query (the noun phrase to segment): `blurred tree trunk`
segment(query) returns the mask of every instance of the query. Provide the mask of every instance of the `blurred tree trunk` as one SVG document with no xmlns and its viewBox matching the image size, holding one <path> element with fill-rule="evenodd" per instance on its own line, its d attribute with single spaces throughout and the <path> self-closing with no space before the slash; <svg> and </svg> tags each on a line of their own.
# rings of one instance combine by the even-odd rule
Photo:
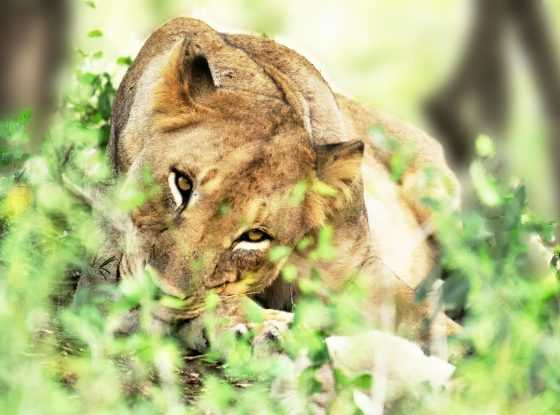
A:
<svg viewBox="0 0 560 415">
<path fill-rule="evenodd" d="M 560 81 L 560 66 L 557 55 L 557 45 L 553 41 L 553 34 L 550 28 L 541 2 L 534 0 L 511 0 L 510 9 L 515 25 L 516 30 L 532 70 L 536 85 L 539 92 L 547 124 L 550 140 L 553 174 L 554 174 L 556 209 L 560 209 Z M 560 228 L 558 232 L 560 237 Z"/>
<path fill-rule="evenodd" d="M 480 133 L 488 133 L 499 139 L 505 134 L 509 118 L 509 97 L 512 86 L 509 80 L 508 63 L 506 57 L 506 39 L 507 29 L 512 28 L 530 65 L 541 101 L 549 131 L 555 183 L 560 184 L 560 129 L 560 67 L 557 57 L 557 45 L 553 41 L 553 35 L 541 0 L 474 0 L 476 8 L 471 36 L 463 57 L 454 73 L 441 89 L 428 99 L 425 107 L 427 115 L 437 134 L 448 148 L 453 163 L 458 167 L 465 167 L 473 157 L 474 138 Z M 556 191 L 557 208 L 560 207 L 560 191 Z"/>
<path fill-rule="evenodd" d="M 465 166 L 473 156 L 473 140 L 478 133 L 484 132 L 501 137 L 507 124 L 508 110 L 508 70 L 505 57 L 505 41 L 507 17 L 507 0 L 475 0 L 475 17 L 468 44 L 459 65 L 442 89 L 427 101 L 426 106 L 427 114 L 435 129 L 437 136 L 443 140 L 449 150 L 452 161 L 455 165 Z"/>
<path fill-rule="evenodd" d="M 53 108 L 54 84 L 57 72 L 61 65 L 65 54 L 69 20 L 69 0 L 3 0 L 0 19 L 0 118 L 15 114 L 25 108 L 29 108 L 33 110 L 30 150 L 34 151 L 39 147 L 46 124 L 49 112 Z"/>
</svg>

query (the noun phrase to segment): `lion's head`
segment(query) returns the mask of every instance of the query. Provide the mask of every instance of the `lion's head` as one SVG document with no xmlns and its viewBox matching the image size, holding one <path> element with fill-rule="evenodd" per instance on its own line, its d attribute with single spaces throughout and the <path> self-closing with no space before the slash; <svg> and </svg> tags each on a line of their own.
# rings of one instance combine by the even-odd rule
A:
<svg viewBox="0 0 560 415">
<path fill-rule="evenodd" d="M 232 47 L 218 34 L 199 22 L 188 20 L 190 33 L 164 27 L 147 42 L 122 84 L 115 104 L 113 134 L 110 148 L 116 170 L 131 186 L 142 182 L 147 171 L 158 186 L 157 194 L 131 213 L 137 240 L 132 251 L 125 254 L 121 268 L 123 273 L 130 273 L 135 265 L 148 263 L 158 272 L 162 291 L 185 301 L 185 309 L 166 312 L 182 318 L 191 317 L 200 311 L 206 293 L 212 288 L 222 295 L 230 295 L 260 292 L 277 277 L 281 264 L 268 261 L 268 252 L 276 245 L 294 247 L 301 238 L 317 229 L 330 216 L 342 211 L 361 193 L 360 168 L 363 146 L 361 141 L 316 145 L 310 137 L 314 133 L 297 87 L 284 75 L 271 66 L 261 65 L 238 48 Z M 330 191 L 315 192 L 318 183 Z"/>
</svg>

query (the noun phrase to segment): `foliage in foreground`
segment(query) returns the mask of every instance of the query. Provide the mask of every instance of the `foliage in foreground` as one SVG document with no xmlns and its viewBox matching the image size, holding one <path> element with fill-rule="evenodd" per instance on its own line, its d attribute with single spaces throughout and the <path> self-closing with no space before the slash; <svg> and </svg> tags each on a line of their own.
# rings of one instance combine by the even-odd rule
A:
<svg viewBox="0 0 560 415">
<path fill-rule="evenodd" d="M 0 184 L 0 208 L 3 232 L 0 251 L 0 412 L 33 414 L 118 413 L 290 413 L 311 411 L 317 403 L 322 367 L 331 360 L 324 341 L 328 335 L 361 333 L 366 327 L 355 307 L 363 293 L 358 286 L 328 299 L 314 276 L 298 276 L 292 268 L 286 268 L 282 277 L 298 282 L 304 295 L 295 308 L 295 323 L 277 347 L 284 353 L 272 354 L 251 348 L 247 337 L 222 336 L 204 357 L 186 358 L 177 339 L 153 331 L 149 310 L 157 303 L 156 288 L 149 271 L 136 281 L 126 280 L 110 291 L 111 301 L 102 305 L 68 300 L 75 283 L 75 271 L 89 273 L 104 237 L 88 206 L 66 189 L 63 176 L 84 187 L 111 180 L 102 149 L 106 141 L 110 102 L 114 90 L 107 74 L 78 73 L 78 93 L 65 106 L 40 155 L 25 155 L 22 145 L 28 114 L 2 124 L 3 168 L 24 164 L 23 173 L 2 176 Z M 500 182 L 493 172 L 495 163 L 491 141 L 483 136 L 476 142 L 480 157 L 470 170 L 476 201 L 473 208 L 463 213 L 451 213 L 432 199 L 438 238 L 443 246 L 441 262 L 448 275 L 442 290 L 442 306 L 450 308 L 460 305 L 466 307 L 465 332 L 451 344 L 452 350 L 469 351 L 457 361 L 453 385 L 448 391 L 414 390 L 392 408 L 395 413 L 470 413 L 547 414 L 558 412 L 560 405 L 560 345 L 559 290 L 557 278 L 549 268 L 536 268 L 532 240 L 538 233 L 544 241 L 552 240 L 553 226 L 536 219 L 528 208 L 523 185 Z M 333 371 L 334 394 L 328 404 L 332 413 L 360 413 L 355 391 L 368 395 L 377 386 L 370 372 L 355 376 Z M 124 337 L 114 334 L 121 315 L 141 305 L 141 327 L 132 335 Z M 117 190 L 114 205 L 124 213 L 142 201 L 142 195 Z M 323 260 L 334 254 L 329 244 L 329 230 L 325 228 L 317 255 Z M 438 276 L 435 272 L 417 292 L 421 298 Z M 258 307 L 247 310 L 251 319 L 260 320 Z M 207 308 L 216 307 L 216 298 L 210 297 Z"/>
</svg>

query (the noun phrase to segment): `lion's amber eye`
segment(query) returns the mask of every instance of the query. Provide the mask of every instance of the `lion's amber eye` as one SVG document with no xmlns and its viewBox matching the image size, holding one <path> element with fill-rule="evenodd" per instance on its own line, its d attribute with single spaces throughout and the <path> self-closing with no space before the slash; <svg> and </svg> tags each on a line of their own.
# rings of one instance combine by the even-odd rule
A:
<svg viewBox="0 0 560 415">
<path fill-rule="evenodd" d="M 273 238 L 269 234 L 262 230 L 255 228 L 245 232 L 234 242 L 233 246 L 233 250 L 246 251 L 263 251 L 269 248 Z"/>
<path fill-rule="evenodd" d="M 264 233 L 260 231 L 256 230 L 250 230 L 247 235 L 249 240 L 252 241 L 256 242 L 262 240 L 264 236 Z"/>
<path fill-rule="evenodd" d="M 177 186 L 179 190 L 183 192 L 187 192 L 191 190 L 192 189 L 192 185 L 190 181 L 187 177 L 178 174 L 177 179 Z"/>
<path fill-rule="evenodd" d="M 191 196 L 193 189 L 193 183 L 191 179 L 185 174 L 181 172 L 177 171 L 171 171 L 168 178 L 168 181 L 172 196 L 175 203 L 175 209 L 177 210 L 187 205 Z"/>
<path fill-rule="evenodd" d="M 245 241 L 252 242 L 260 242 L 262 241 L 271 239 L 269 235 L 265 233 L 265 232 L 258 229 L 253 229 L 244 233 L 240 239 Z"/>
</svg>

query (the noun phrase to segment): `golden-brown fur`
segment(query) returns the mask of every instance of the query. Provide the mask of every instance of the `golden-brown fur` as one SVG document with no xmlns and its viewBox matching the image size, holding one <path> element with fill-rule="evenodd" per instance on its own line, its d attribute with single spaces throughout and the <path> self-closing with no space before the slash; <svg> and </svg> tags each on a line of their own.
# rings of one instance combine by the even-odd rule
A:
<svg viewBox="0 0 560 415">
<path fill-rule="evenodd" d="M 425 235 L 430 213 L 421 203 L 421 197 L 431 193 L 446 196 L 454 204 L 458 198 L 458 183 L 446 164 L 441 147 L 426 134 L 378 112 L 370 111 L 332 92 L 317 70 L 303 56 L 269 39 L 254 36 L 220 34 L 198 20 L 180 17 L 159 28 L 147 41 L 120 86 L 114 108 L 112 136 L 109 149 L 116 172 L 132 183 L 141 182 L 147 169 L 160 188 L 158 194 L 132 213 L 135 239 L 121 261 L 121 273 L 130 274 L 147 262 L 158 271 L 163 292 L 186 301 L 182 310 L 161 309 L 161 319 L 188 319 L 200 315 L 206 294 L 212 290 L 228 301 L 256 294 L 267 307 L 289 308 L 294 291 L 278 278 L 280 268 L 288 261 L 297 265 L 303 275 L 312 265 L 320 269 L 324 285 L 336 290 L 356 271 L 368 275 L 371 313 L 375 315 L 386 300 L 394 298 L 397 306 L 396 326 L 402 323 L 415 329 L 429 312 L 428 304 L 414 304 L 414 289 L 433 267 L 435 248 Z M 277 264 L 267 260 L 267 251 L 234 250 L 240 234 L 251 228 L 263 228 L 272 238 L 271 247 L 283 245 L 293 248 L 303 237 L 314 237 L 323 224 L 333 225 L 336 259 L 312 263 L 298 250 Z M 395 148 L 377 143 L 369 136 L 373 126 L 383 130 L 386 136 L 413 152 L 410 162 L 397 182 L 391 177 L 389 166 Z M 174 210 L 167 182 L 170 172 L 176 170 L 191 176 L 195 189 L 187 206 Z M 430 187 L 422 186 L 425 168 L 436 169 L 438 180 Z M 307 189 L 299 203 L 294 203 L 294 187 Z"/>
</svg>

